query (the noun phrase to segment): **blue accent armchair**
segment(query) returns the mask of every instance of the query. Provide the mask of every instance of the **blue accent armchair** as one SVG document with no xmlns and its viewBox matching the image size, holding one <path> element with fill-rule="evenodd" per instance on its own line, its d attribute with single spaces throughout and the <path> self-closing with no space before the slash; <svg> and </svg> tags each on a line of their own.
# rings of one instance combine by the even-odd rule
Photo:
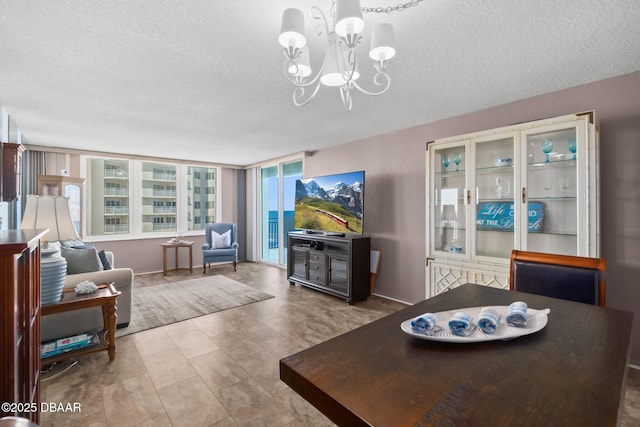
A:
<svg viewBox="0 0 640 427">
<path fill-rule="evenodd" d="M 238 247 L 237 236 L 237 225 L 233 223 L 207 223 L 205 229 L 205 235 L 206 243 L 202 244 L 203 260 L 203 273 L 206 273 L 206 268 L 210 263 L 225 262 L 232 262 L 236 272 Z M 223 245 L 223 247 L 215 247 L 217 246 L 212 237 L 212 231 L 216 232 L 220 236 L 230 230 L 229 246 Z"/>
</svg>

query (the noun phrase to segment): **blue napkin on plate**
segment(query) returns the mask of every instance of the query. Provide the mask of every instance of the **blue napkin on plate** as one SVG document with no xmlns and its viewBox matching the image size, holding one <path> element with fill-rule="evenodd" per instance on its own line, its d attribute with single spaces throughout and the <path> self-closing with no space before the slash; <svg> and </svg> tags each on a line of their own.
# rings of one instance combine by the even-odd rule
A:
<svg viewBox="0 0 640 427">
<path fill-rule="evenodd" d="M 421 334 L 425 334 L 426 332 L 434 329 L 438 320 L 438 316 L 433 313 L 425 313 L 425 314 L 412 320 L 411 323 L 411 327 L 413 332 Z"/>
<path fill-rule="evenodd" d="M 484 333 L 489 334 L 493 334 L 496 330 L 499 324 L 501 317 L 500 313 L 496 310 L 492 308 L 483 308 L 480 312 L 478 318 L 477 325 Z"/>
<path fill-rule="evenodd" d="M 454 335 L 463 336 L 468 336 L 473 330 L 474 326 L 472 322 L 472 318 L 469 314 L 462 312 L 457 312 L 450 319 L 448 324 L 451 331 Z"/>
<path fill-rule="evenodd" d="M 516 327 L 525 327 L 527 322 L 527 304 L 521 301 L 517 301 L 509 305 L 508 312 L 506 316 L 506 321 L 509 326 Z"/>
</svg>

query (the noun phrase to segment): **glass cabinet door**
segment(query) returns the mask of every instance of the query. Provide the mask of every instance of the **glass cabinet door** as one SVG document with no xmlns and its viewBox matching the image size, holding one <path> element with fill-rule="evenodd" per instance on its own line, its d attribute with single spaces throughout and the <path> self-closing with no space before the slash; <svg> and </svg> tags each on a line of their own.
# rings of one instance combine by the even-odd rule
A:
<svg viewBox="0 0 640 427">
<path fill-rule="evenodd" d="M 579 241 L 578 243 L 579 224 L 586 222 L 586 214 L 580 214 L 578 179 L 578 162 L 584 149 L 584 136 L 580 136 L 579 128 L 574 124 L 550 126 L 530 132 L 524 131 L 526 167 L 522 170 L 527 187 L 522 189 L 522 201 L 528 203 L 528 211 L 527 230 L 524 249 L 529 251 L 548 252 L 570 255 L 578 255 Z"/>
<path fill-rule="evenodd" d="M 433 200 L 431 206 L 432 230 L 431 245 L 433 251 L 443 251 L 455 254 L 467 254 L 468 247 L 467 224 L 467 211 L 469 198 L 467 176 L 466 172 L 468 168 L 468 141 L 439 147 L 434 150 L 432 163 L 433 177 Z"/>
<path fill-rule="evenodd" d="M 515 242 L 516 216 L 514 198 L 517 191 L 517 186 L 515 170 L 516 157 L 514 151 L 516 134 L 499 135 L 472 140 L 472 156 L 475 160 L 474 179 L 475 196 L 474 211 L 475 231 L 472 241 L 475 256 L 488 257 L 509 258 Z"/>
</svg>

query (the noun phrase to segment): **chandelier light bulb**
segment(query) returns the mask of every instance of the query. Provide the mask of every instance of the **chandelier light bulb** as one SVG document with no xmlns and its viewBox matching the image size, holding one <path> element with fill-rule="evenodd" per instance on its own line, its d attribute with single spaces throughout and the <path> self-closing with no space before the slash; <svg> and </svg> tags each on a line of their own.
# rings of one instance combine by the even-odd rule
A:
<svg viewBox="0 0 640 427">
<path fill-rule="evenodd" d="M 358 34 L 363 31 L 365 24 L 362 15 L 361 0 L 336 0 L 336 16 L 335 33 L 342 37 L 347 37 L 347 35 Z"/>
<path fill-rule="evenodd" d="M 388 23 L 380 23 L 374 27 L 369 57 L 375 61 L 384 61 L 389 60 L 395 56 L 396 52 L 394 47 L 395 43 L 394 38 L 393 26 Z"/>
<path fill-rule="evenodd" d="M 301 49 L 300 57 L 295 61 L 295 65 L 291 64 L 288 69 L 288 72 L 293 75 L 298 76 L 302 78 L 307 77 L 312 74 L 312 70 L 310 64 L 309 50 L 307 45 Z"/>
<path fill-rule="evenodd" d="M 304 15 L 301 10 L 294 8 L 289 8 L 283 11 L 281 29 L 279 39 L 279 43 L 285 48 L 289 48 L 289 47 L 301 49 L 306 45 L 306 38 L 304 35 Z"/>
<path fill-rule="evenodd" d="M 324 71 L 320 79 L 321 83 L 326 86 L 337 87 L 344 85 L 346 81 L 343 74 L 340 69 L 337 56 L 337 51 L 335 43 L 332 43 L 327 46 Z"/>
</svg>

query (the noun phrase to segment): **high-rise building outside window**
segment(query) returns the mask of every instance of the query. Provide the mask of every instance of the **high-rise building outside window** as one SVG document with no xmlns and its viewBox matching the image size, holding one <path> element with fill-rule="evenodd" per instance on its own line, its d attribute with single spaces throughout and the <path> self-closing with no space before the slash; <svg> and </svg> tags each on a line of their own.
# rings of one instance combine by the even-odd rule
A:
<svg viewBox="0 0 640 427">
<path fill-rule="evenodd" d="M 190 188 L 195 189 L 189 192 L 189 196 L 193 202 L 192 206 L 188 206 L 190 217 L 187 226 L 187 231 L 199 230 L 203 230 L 206 224 L 216 217 L 216 193 L 215 188 L 217 184 L 215 168 L 199 167 L 188 167 L 187 178 L 192 181 Z M 206 192 L 201 191 L 201 188 L 205 188 Z"/>
<path fill-rule="evenodd" d="M 129 192 L 129 160 L 89 158 L 86 164 L 87 194 L 86 201 L 86 236 L 114 235 L 129 234 L 130 215 L 129 210 L 130 203 Z"/>
<path fill-rule="evenodd" d="M 108 240 L 112 238 L 171 235 L 181 234 L 204 229 L 207 222 L 215 222 L 217 215 L 217 168 L 115 158 L 83 157 L 81 175 L 86 178 L 86 236 L 91 240 Z"/>
</svg>

